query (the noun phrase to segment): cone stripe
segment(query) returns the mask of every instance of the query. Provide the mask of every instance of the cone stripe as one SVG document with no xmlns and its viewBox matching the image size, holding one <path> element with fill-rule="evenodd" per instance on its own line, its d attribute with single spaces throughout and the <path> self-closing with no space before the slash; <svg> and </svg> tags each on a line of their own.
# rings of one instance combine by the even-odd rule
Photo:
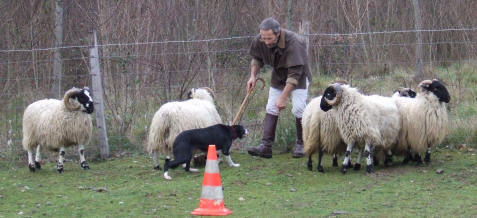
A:
<svg viewBox="0 0 477 218">
<path fill-rule="evenodd" d="M 218 162 L 217 160 L 207 160 L 205 170 L 205 172 L 210 173 L 219 173 L 219 169 Z"/>
<path fill-rule="evenodd" d="M 207 154 L 207 161 L 212 160 L 217 160 L 217 156 L 216 152 L 215 145 L 209 145 L 209 146 Z M 210 148 L 214 147 L 213 148 L 213 149 Z"/>
<path fill-rule="evenodd" d="M 203 186 L 202 188 L 201 199 L 216 200 L 223 200 L 223 196 L 222 187 L 220 186 L 216 187 L 212 186 Z"/>
<path fill-rule="evenodd" d="M 206 173 L 208 172 L 204 173 L 203 184 L 203 186 L 220 186 L 222 185 L 221 182 L 220 174 L 218 173 Z"/>
</svg>

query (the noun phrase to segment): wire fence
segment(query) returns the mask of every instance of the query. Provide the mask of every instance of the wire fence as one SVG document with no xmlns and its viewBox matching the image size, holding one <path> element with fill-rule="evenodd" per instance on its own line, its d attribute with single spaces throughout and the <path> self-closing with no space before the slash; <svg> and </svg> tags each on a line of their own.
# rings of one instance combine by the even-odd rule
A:
<svg viewBox="0 0 477 218">
<path fill-rule="evenodd" d="M 245 84 L 249 77 L 250 61 L 248 50 L 253 36 L 238 36 L 224 38 L 100 44 L 100 58 L 103 77 L 105 113 L 112 156 L 135 152 L 144 153 L 145 140 L 153 115 L 162 104 L 171 101 L 183 100 L 190 88 L 208 86 L 216 91 L 216 105 L 224 123 L 231 122 L 245 95 Z M 477 113 L 475 109 L 477 102 L 476 43 L 477 27 L 428 30 L 407 30 L 353 33 L 320 33 L 304 34 L 309 40 L 309 58 L 314 78 L 309 89 L 309 98 L 318 96 L 329 81 L 343 78 L 367 94 L 390 95 L 398 86 L 416 87 L 415 69 L 416 59 L 414 54 L 416 46 L 422 46 L 424 51 L 425 78 L 438 78 L 444 82 L 453 96 L 449 105 L 450 133 L 445 143 L 452 146 L 462 145 L 477 146 Z M 28 104 L 49 96 L 54 79 L 52 71 L 54 62 L 53 51 L 61 48 L 63 72 L 60 78 L 63 92 L 72 87 L 91 86 L 88 51 L 91 45 L 71 45 L 55 47 L 0 49 L 0 158 L 15 160 L 25 160 L 21 144 L 22 113 Z M 234 147 L 243 152 L 249 146 L 254 146 L 260 139 L 269 83 L 264 90 L 256 89 L 240 122 L 253 133 L 248 138 L 238 142 Z M 286 151 L 294 144 L 296 127 L 289 107 L 281 116 L 276 141 L 279 150 Z M 433 34 L 432 38 L 425 35 L 422 44 L 400 36 L 414 33 Z M 87 148 L 92 159 L 98 156 L 97 140 L 93 140 Z M 450 38 L 442 34 L 465 33 L 465 37 L 458 36 Z M 264 77 L 268 78 L 271 73 L 264 73 Z"/>
</svg>

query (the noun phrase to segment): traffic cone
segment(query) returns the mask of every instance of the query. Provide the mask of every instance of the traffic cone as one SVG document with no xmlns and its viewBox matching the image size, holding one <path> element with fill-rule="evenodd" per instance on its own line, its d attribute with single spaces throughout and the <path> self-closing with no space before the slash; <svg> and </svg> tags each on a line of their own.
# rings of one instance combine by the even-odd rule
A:
<svg viewBox="0 0 477 218">
<path fill-rule="evenodd" d="M 190 213 L 193 215 L 202 215 L 221 216 L 229 214 L 233 212 L 225 207 L 224 204 L 222 188 L 221 180 L 218 163 L 215 145 L 209 145 L 208 150 L 205 170 L 203 180 L 201 196 L 199 203 L 199 207 Z"/>
</svg>

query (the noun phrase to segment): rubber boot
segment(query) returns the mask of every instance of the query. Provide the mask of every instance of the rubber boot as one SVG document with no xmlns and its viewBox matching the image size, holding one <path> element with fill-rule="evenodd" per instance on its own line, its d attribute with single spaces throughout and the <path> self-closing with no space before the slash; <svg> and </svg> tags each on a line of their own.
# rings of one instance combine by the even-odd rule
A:
<svg viewBox="0 0 477 218">
<path fill-rule="evenodd" d="M 304 148 L 303 144 L 302 127 L 302 119 L 300 118 L 296 118 L 296 134 L 297 132 L 296 143 L 295 148 L 293 154 L 293 158 L 299 158 L 304 157 Z"/>
<path fill-rule="evenodd" d="M 267 113 L 265 118 L 264 121 L 264 130 L 261 144 L 256 147 L 252 147 L 248 149 L 248 153 L 253 156 L 259 156 L 263 158 L 272 158 L 272 148 L 275 138 L 275 134 L 278 118 L 278 116 L 270 114 Z"/>
</svg>

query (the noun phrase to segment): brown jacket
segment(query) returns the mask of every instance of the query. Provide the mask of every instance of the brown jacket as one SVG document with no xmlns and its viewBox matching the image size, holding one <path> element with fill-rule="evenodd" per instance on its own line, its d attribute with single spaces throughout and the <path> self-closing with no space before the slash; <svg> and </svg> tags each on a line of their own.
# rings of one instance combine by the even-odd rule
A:
<svg viewBox="0 0 477 218">
<path fill-rule="evenodd" d="M 311 73 L 308 64 L 308 57 L 306 51 L 306 46 L 302 37 L 295 33 L 282 28 L 277 45 L 273 48 L 268 48 L 264 42 L 260 41 L 260 34 L 253 39 L 249 53 L 253 58 L 252 63 L 263 67 L 264 64 L 269 65 L 273 68 L 271 82 L 272 88 L 283 89 L 287 82 L 295 85 L 296 89 L 306 89 L 306 76 L 310 82 L 311 80 Z"/>
</svg>

